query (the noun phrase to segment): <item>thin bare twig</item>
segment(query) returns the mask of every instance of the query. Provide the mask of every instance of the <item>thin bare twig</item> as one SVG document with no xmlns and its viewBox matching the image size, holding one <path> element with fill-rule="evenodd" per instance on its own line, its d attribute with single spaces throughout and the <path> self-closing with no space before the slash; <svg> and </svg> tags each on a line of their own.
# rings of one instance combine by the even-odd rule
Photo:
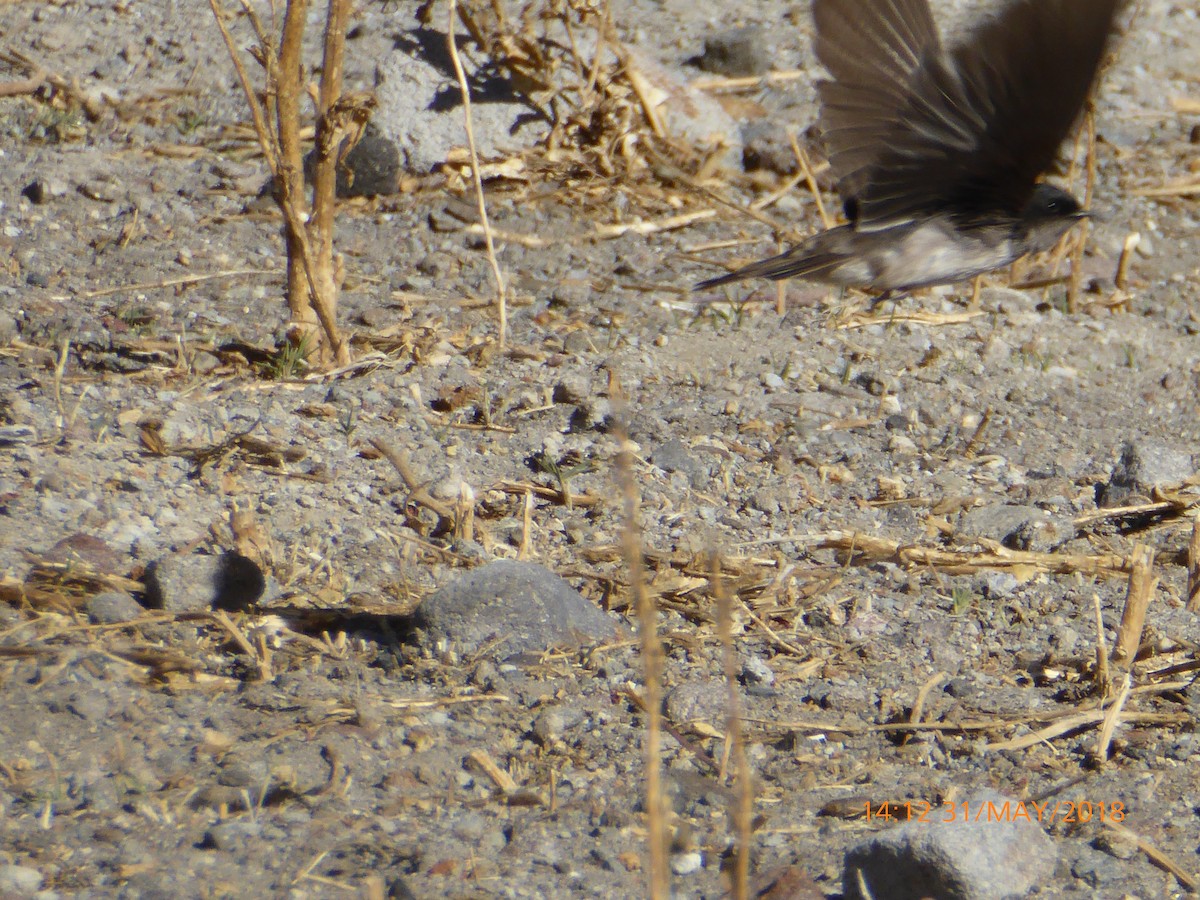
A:
<svg viewBox="0 0 1200 900">
<path fill-rule="evenodd" d="M 732 883 L 732 896 L 737 900 L 746 900 L 750 895 L 749 879 L 752 835 L 753 788 L 742 728 L 742 713 L 738 689 L 736 659 L 732 630 L 732 603 L 721 572 L 720 557 L 714 550 L 711 554 L 711 580 L 718 607 L 717 615 L 719 638 L 722 648 L 722 660 L 727 690 L 725 747 L 727 756 L 731 756 L 735 775 L 735 803 L 732 817 L 737 833 L 737 846 Z"/>
<path fill-rule="evenodd" d="M 487 211 L 472 120 L 472 111 L 469 86 L 458 52 L 455 35 L 458 18 L 457 0 L 450 0 L 447 38 L 449 51 L 461 92 L 463 105 L 466 134 L 470 156 L 472 175 L 481 225 L 483 229 L 487 256 L 495 282 L 497 295 L 496 301 L 498 316 L 498 343 L 501 348 L 505 347 L 507 327 L 507 312 L 505 280 L 497 259 Z"/>
<path fill-rule="evenodd" d="M 661 710 L 663 666 L 663 649 L 657 630 L 657 613 L 652 596 L 647 588 L 643 568 L 642 544 L 638 513 L 639 497 L 633 473 L 633 457 L 627 437 L 623 437 L 617 461 L 617 475 L 624 501 L 624 531 L 623 542 L 631 589 L 634 596 L 640 639 L 645 697 L 646 732 L 645 739 L 645 794 L 648 852 L 647 879 L 648 896 L 654 900 L 666 900 L 670 895 L 665 797 L 663 788 L 661 751 L 663 726 Z"/>
<path fill-rule="evenodd" d="M 1115 730 L 1131 692 L 1132 682 L 1131 675 L 1127 671 L 1122 679 L 1120 689 L 1113 703 L 1105 715 L 1098 734 L 1095 755 L 1095 762 L 1097 766 L 1103 767 L 1108 757 L 1109 750 Z"/>
<path fill-rule="evenodd" d="M 1187 560 L 1187 609 L 1192 612 L 1200 612 L 1200 514 L 1193 518 L 1192 532 L 1188 547 Z"/>
</svg>

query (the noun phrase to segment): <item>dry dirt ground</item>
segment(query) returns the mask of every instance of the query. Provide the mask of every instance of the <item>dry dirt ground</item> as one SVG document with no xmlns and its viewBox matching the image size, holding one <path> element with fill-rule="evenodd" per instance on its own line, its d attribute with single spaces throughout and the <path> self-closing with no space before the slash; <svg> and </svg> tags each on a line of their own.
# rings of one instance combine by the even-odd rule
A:
<svg viewBox="0 0 1200 900">
<path fill-rule="evenodd" d="M 636 174 L 546 167 L 488 185 L 491 214 L 498 242 L 511 293 L 508 347 L 497 349 L 491 278 L 460 177 L 409 179 L 402 194 L 342 204 L 337 237 L 347 268 L 341 316 L 367 366 L 335 379 L 305 372 L 274 351 L 283 323 L 280 219 L 255 197 L 267 176 L 245 128 L 245 108 L 206 3 L 10 0 L 0 5 L 1 79 L 19 90 L 0 99 L 0 560 L 5 594 L 0 614 L 0 895 L 53 897 L 642 896 L 645 882 L 643 666 L 636 641 L 616 459 L 621 425 L 632 442 L 647 583 L 665 648 L 663 750 L 677 896 L 720 897 L 733 838 L 724 676 L 711 557 L 719 554 L 732 610 L 737 691 L 756 801 L 752 876 L 807 874 L 821 896 L 840 896 L 844 852 L 890 824 L 854 815 L 870 801 L 953 802 L 983 788 L 1095 810 L 1089 821 L 1043 822 L 1054 848 L 1039 896 L 1175 897 L 1200 875 L 1199 617 L 1186 609 L 1200 382 L 1200 208 L 1200 22 L 1194 0 L 1142 0 L 1097 104 L 1095 209 L 1078 309 L 1067 311 L 1064 284 L 1018 291 L 998 272 L 972 304 L 969 286 L 933 291 L 868 312 L 864 297 L 790 283 L 782 316 L 772 286 L 693 296 L 688 287 L 727 260 L 773 251 L 772 227 L 739 211 L 784 181 L 649 165 Z M 601 646 L 511 659 L 487 646 L 464 653 L 413 643 L 406 616 L 424 596 L 486 560 L 523 557 L 556 572 L 621 625 Z M 758 24 L 773 69 L 801 74 L 727 96 L 738 115 L 807 130 L 815 118 L 806 5 L 740 2 L 721 17 L 702 4 L 613 0 L 612 23 L 627 46 L 687 80 L 714 77 L 689 65 L 712 33 Z M 266 569 L 268 603 L 292 615 L 153 611 L 130 621 L 94 602 L 98 591 L 140 591 L 146 567 L 237 547 Z M 1097 608 L 1110 647 L 1127 597 L 1129 560 L 1139 544 L 1156 552 L 1141 653 L 1101 757 L 1101 721 L 1115 699 L 1096 694 Z M 370 87 L 375 64 L 415 27 L 411 4 L 360 2 L 348 51 L 349 86 Z M 820 226 L 802 184 L 763 211 L 803 235 Z M 460 524 L 449 534 L 371 441 L 406 454 L 415 478 Z M 595 228 L 708 210 L 714 215 L 682 228 L 596 238 Z M 1123 242 L 1140 233 L 1123 293 L 1112 284 Z"/>
</svg>

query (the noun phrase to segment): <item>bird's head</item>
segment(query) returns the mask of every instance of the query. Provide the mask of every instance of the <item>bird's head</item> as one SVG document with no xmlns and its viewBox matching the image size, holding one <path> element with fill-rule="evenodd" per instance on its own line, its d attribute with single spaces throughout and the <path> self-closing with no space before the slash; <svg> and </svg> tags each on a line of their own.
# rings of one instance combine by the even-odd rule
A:
<svg viewBox="0 0 1200 900">
<path fill-rule="evenodd" d="M 1020 218 L 1026 230 L 1026 239 L 1031 251 L 1038 252 L 1048 249 L 1078 220 L 1090 215 L 1070 193 L 1047 183 L 1039 183 L 1023 209 Z"/>
</svg>

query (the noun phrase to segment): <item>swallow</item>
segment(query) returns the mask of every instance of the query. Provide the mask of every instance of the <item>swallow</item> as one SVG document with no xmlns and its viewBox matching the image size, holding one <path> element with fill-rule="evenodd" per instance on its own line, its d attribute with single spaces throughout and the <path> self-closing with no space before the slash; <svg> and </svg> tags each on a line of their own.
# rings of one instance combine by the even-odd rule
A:
<svg viewBox="0 0 1200 900">
<path fill-rule="evenodd" d="M 814 0 L 815 53 L 831 77 L 817 84 L 820 129 L 847 223 L 818 233 L 784 253 L 697 284 L 698 290 L 756 277 L 776 280 L 795 277 L 861 289 L 888 297 L 929 286 L 959 282 L 1006 265 L 1027 254 L 1047 250 L 1086 213 L 1071 194 L 1039 179 L 1051 165 L 1079 116 L 1104 57 L 1121 0 L 1009 0 L 950 49 L 944 48 L 927 0 Z"/>
</svg>

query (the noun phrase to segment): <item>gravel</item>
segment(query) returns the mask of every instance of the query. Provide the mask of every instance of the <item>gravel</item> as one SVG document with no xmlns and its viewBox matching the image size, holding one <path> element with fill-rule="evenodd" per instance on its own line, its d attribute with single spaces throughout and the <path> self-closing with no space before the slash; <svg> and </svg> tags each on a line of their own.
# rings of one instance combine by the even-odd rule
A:
<svg viewBox="0 0 1200 900">
<path fill-rule="evenodd" d="M 865 313 L 865 299 L 794 281 L 778 315 L 774 285 L 748 284 L 725 299 L 689 293 L 721 261 L 776 252 L 776 224 L 805 236 L 821 222 L 808 191 L 795 189 L 750 217 L 737 213 L 796 174 L 789 129 L 811 153 L 818 187 L 829 187 L 813 135 L 815 65 L 807 7 L 773 0 L 726 9 L 621 0 L 611 17 L 649 96 L 675 98 L 663 126 L 728 168 L 646 155 L 635 131 L 609 132 L 573 166 L 541 167 L 538 115 L 511 131 L 520 96 L 476 102 L 476 130 L 502 163 L 485 185 L 509 292 L 508 347 L 497 348 L 491 268 L 481 247 L 466 169 L 436 170 L 464 138 L 451 84 L 440 21 L 417 23 L 415 4 L 359 4 L 346 57 L 346 87 L 370 90 L 414 40 L 429 52 L 404 75 L 426 80 L 387 125 L 413 147 L 375 145 L 355 182 L 373 190 L 338 207 L 336 242 L 346 272 L 338 311 L 364 367 L 333 377 L 284 371 L 275 350 L 286 328 L 283 240 L 233 69 L 205 4 L 0 4 L 0 27 L 15 48 L 98 104 L 92 118 L 59 87 L 0 98 L 6 190 L 0 204 L 0 619 L 0 896 L 57 897 L 637 897 L 646 895 L 647 685 L 635 611 L 639 588 L 656 604 L 667 729 L 659 733 L 674 897 L 724 897 L 737 851 L 737 755 L 728 734 L 731 673 L 754 795 L 751 879 L 767 896 L 838 897 L 929 849 L 964 887 L 938 896 L 1177 897 L 1196 874 L 1198 616 L 1186 608 L 1196 450 L 1200 233 L 1194 197 L 1141 193 L 1194 175 L 1193 112 L 1200 23 L 1189 3 L 1145 0 L 1097 99 L 1097 173 L 1080 311 L 1066 312 L 1063 284 L 1015 291 L 1003 272 L 987 279 L 974 306 L 969 286 L 932 290 Z M 1128 588 L 1125 574 L 1079 560 L 1127 558 L 1139 542 L 1155 550 L 1155 586 L 1138 664 L 1104 760 L 1097 757 L 1100 723 L 1114 700 L 1092 692 L 1097 640 L 1113 646 Z M 991 795 L 1054 805 L 1055 819 L 942 827 L 863 815 L 870 806 L 959 803 Z M 790 76 L 721 95 L 694 87 L 712 71 L 757 72 L 764 60 Z M 1131 231 L 1143 235 L 1123 296 L 1111 287 L 1120 249 Z M 642 583 L 630 572 L 626 481 L 633 481 Z M 934 11 L 952 30 L 975 6 L 948 0 Z M 624 152 L 647 161 L 632 178 L 604 170 Z M 402 479 L 375 442 L 404 455 L 412 478 Z M 1179 879 L 1149 859 L 1145 846 L 1172 860 Z M 18 62 L 5 62 L 7 84 L 30 77 Z M 724 598 L 731 641 L 719 638 Z"/>
</svg>

